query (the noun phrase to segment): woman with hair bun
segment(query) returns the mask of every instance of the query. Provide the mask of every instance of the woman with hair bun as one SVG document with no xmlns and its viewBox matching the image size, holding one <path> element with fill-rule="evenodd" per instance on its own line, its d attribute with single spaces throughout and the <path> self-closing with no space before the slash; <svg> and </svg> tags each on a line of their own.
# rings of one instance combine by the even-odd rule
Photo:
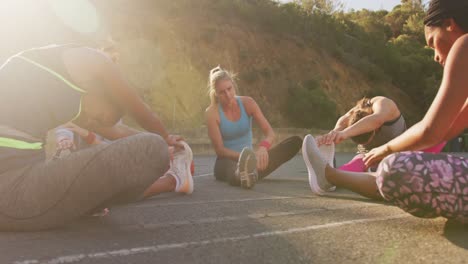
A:
<svg viewBox="0 0 468 264">
<path fill-rule="evenodd" d="M 451 139 L 468 128 L 468 76 L 466 72 L 468 65 L 468 8 L 468 1 L 450 0 L 432 0 L 425 21 L 425 36 L 427 45 L 434 50 L 434 60 L 444 68 L 443 79 L 434 100 L 423 119 L 392 140 L 366 153 L 363 160 L 366 167 L 379 163 L 377 171 L 356 173 L 339 170 L 328 166 L 318 149 L 315 139 L 311 135 L 305 136 L 303 153 L 307 153 L 304 159 L 308 168 L 312 190 L 321 195 L 334 186 L 346 188 L 370 198 L 383 199 L 418 217 L 431 218 L 440 216 L 462 223 L 468 224 L 468 162 L 464 157 L 445 153 L 427 153 L 419 151 Z"/>
<path fill-rule="evenodd" d="M 404 132 L 407 127 L 406 122 L 397 105 L 394 101 L 386 97 L 381 96 L 377 96 L 372 98 L 365 97 L 357 102 L 355 106 L 344 115 L 338 119 L 334 129 L 325 135 L 316 137 L 318 146 L 334 144 L 340 144 L 343 140 L 350 139 L 358 145 L 357 150 L 358 154 L 349 162 L 338 168 L 342 170 L 357 172 L 362 172 L 366 170 L 363 160 L 365 153 L 372 149 L 383 145 Z M 426 152 L 439 153 L 446 143 L 443 142 L 434 146 L 423 150 Z"/>
</svg>

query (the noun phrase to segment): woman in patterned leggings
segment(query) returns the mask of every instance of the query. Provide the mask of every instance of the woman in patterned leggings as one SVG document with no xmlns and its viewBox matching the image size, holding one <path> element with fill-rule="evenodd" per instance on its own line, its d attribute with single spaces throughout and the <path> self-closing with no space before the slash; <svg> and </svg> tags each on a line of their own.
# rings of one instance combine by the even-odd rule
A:
<svg viewBox="0 0 468 264">
<path fill-rule="evenodd" d="M 332 168 L 323 161 L 313 137 L 309 135 L 305 138 L 304 147 L 305 159 L 309 172 L 309 179 L 313 191 L 321 195 L 335 185 L 346 188 L 368 197 L 378 199 L 384 199 L 419 217 L 433 217 L 442 216 L 463 223 L 468 223 L 468 163 L 465 158 L 446 154 L 425 153 L 418 151 L 454 137 L 464 131 L 468 126 L 468 77 L 465 72 L 468 67 L 468 1 L 432 0 L 424 22 L 427 45 L 435 51 L 434 59 L 444 67 L 444 73 L 442 83 L 432 104 L 423 119 L 401 135 L 381 146 L 373 149 L 365 155 L 364 162 L 368 167 L 381 161 L 376 173 L 355 173 L 340 171 Z"/>
</svg>

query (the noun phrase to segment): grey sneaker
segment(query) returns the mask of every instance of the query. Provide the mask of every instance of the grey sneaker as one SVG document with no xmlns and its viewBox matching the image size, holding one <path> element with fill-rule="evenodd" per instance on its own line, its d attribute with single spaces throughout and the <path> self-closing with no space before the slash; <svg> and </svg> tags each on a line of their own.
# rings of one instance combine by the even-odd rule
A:
<svg viewBox="0 0 468 264">
<path fill-rule="evenodd" d="M 243 188 L 250 189 L 254 186 L 258 179 L 258 175 L 256 170 L 257 162 L 255 154 L 251 149 L 246 147 L 241 152 L 237 166 L 236 175 L 237 173 L 240 180 L 240 186 Z"/>
<path fill-rule="evenodd" d="M 333 161 L 333 155 L 330 155 L 326 158 L 322 155 L 317 145 L 313 136 L 307 135 L 304 139 L 302 149 L 303 158 L 308 169 L 309 183 L 312 191 L 317 194 L 323 194 L 328 191 L 332 191 L 335 187 L 326 180 L 325 175 L 325 170 L 327 163 L 332 165 Z"/>
</svg>

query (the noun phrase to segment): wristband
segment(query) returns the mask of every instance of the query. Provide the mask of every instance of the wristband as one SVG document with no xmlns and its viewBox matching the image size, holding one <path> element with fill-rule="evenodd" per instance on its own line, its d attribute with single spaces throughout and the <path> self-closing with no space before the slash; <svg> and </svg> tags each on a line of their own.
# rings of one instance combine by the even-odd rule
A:
<svg viewBox="0 0 468 264">
<path fill-rule="evenodd" d="M 87 142 L 86 143 L 90 145 L 94 143 L 92 142 L 94 142 L 96 138 L 96 134 L 90 131 L 89 131 L 87 136 L 83 139 Z"/>
<path fill-rule="evenodd" d="M 268 141 L 264 140 L 259 143 L 259 147 L 264 147 L 268 150 L 270 149 L 271 145 Z"/>
</svg>

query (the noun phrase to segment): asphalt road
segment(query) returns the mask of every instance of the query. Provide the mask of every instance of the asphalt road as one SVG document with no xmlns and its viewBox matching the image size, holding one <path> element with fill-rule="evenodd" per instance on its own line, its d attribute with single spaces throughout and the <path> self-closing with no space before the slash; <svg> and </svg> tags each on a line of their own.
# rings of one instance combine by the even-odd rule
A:
<svg viewBox="0 0 468 264">
<path fill-rule="evenodd" d="M 104 217 L 87 217 L 58 230 L 29 233 L 0 233 L 0 263 L 100 263 L 276 263 L 280 264 L 289 263 L 468 263 L 468 228 L 456 225 L 443 219 L 418 219 L 393 206 L 367 199 L 342 189 L 325 196 L 315 196 L 309 190 L 306 169 L 301 156 L 297 156 L 264 180 L 258 183 L 253 190 L 245 190 L 215 181 L 211 173 L 214 162 L 214 156 L 196 156 L 195 191 L 191 196 L 170 193 L 158 196 L 145 201 L 111 209 L 111 213 Z M 337 164 L 343 163 L 352 154 L 337 154 Z"/>
</svg>

